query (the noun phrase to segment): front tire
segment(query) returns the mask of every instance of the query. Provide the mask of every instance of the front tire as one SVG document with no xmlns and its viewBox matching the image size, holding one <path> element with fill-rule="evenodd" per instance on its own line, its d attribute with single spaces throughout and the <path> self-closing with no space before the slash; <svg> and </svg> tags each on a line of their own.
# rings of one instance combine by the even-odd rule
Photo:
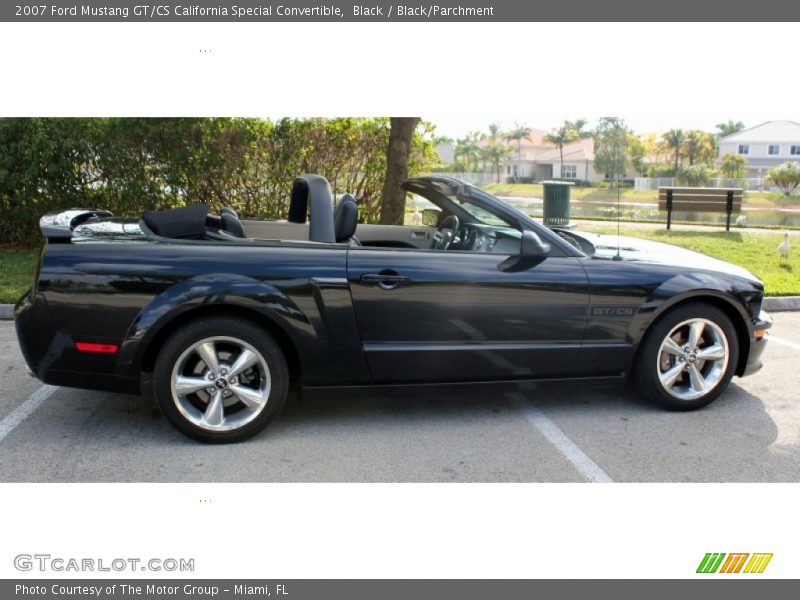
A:
<svg viewBox="0 0 800 600">
<path fill-rule="evenodd" d="M 718 397 L 727 387 L 734 373 L 738 361 L 739 347 L 735 329 L 729 318 L 721 310 L 708 304 L 696 302 L 677 307 L 665 314 L 653 325 L 639 351 L 634 370 L 634 379 L 638 388 L 647 398 L 668 409 L 679 411 L 695 410 L 706 406 Z"/>
<path fill-rule="evenodd" d="M 154 395 L 162 411 L 174 427 L 191 438 L 206 443 L 225 443 L 242 441 L 262 431 L 282 408 L 287 398 L 289 375 L 285 358 L 279 346 L 269 333 L 250 321 L 233 317 L 200 318 L 183 327 L 166 342 L 159 352 L 153 377 Z"/>
</svg>

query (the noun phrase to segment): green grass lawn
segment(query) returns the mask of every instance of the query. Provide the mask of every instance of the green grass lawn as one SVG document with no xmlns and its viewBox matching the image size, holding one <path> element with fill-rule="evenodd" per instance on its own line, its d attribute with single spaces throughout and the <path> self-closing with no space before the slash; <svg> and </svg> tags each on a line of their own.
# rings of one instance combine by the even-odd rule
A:
<svg viewBox="0 0 800 600">
<path fill-rule="evenodd" d="M 0 248 L 0 303 L 15 303 L 20 296 L 32 285 L 34 271 L 39 254 L 39 250 L 20 249 L 22 250 Z"/>
<path fill-rule="evenodd" d="M 764 281 L 766 294 L 771 296 L 800 295 L 800 262 L 795 252 L 788 262 L 782 264 L 777 252 L 777 248 L 783 238 L 783 233 L 758 233 L 714 231 L 688 231 L 666 230 L 663 226 L 648 228 L 621 226 L 621 235 L 659 241 L 694 250 L 746 268 Z M 581 224 L 580 229 L 588 232 L 616 234 L 616 226 L 609 223 Z M 800 246 L 800 236 L 794 236 L 792 240 L 797 239 L 794 246 Z"/>
</svg>

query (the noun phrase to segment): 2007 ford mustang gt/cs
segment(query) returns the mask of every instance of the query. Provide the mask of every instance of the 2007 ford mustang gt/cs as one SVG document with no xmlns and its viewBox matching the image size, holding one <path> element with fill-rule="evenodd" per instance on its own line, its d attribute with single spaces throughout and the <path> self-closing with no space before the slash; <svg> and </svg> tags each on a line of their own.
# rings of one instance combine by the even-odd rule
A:
<svg viewBox="0 0 800 600">
<path fill-rule="evenodd" d="M 104 210 L 75 210 L 43 217 L 40 226 L 47 240 L 32 288 L 15 307 L 16 328 L 23 353 L 33 374 L 47 384 L 136 393 L 150 385 L 163 412 L 179 431 L 204 442 L 238 441 L 260 432 L 281 409 L 290 389 L 329 387 L 607 379 L 632 379 L 644 395 L 670 410 L 700 409 L 721 394 L 734 375 L 743 376 L 758 369 L 772 319 L 762 312 L 763 284 L 746 270 L 697 253 L 654 242 L 548 229 L 492 195 L 446 176 L 409 179 L 402 187 L 425 203 L 420 225 L 358 225 L 358 204 L 347 194 L 335 204 L 327 180 L 310 174 L 294 180 L 287 221 L 242 221 L 229 207 L 214 216 L 205 205 L 144 213 L 139 220 L 116 219 Z"/>
</svg>

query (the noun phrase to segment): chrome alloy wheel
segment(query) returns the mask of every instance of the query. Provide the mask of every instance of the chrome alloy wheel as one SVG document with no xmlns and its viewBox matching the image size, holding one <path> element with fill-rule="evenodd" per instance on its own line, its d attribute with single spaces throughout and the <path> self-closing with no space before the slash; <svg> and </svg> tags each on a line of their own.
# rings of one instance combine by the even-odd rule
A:
<svg viewBox="0 0 800 600">
<path fill-rule="evenodd" d="M 269 367 L 262 354 L 247 342 L 233 337 L 215 336 L 198 341 L 184 351 L 176 361 L 171 376 L 171 391 L 173 402 L 183 417 L 196 426 L 209 431 L 228 431 L 240 428 L 254 420 L 265 408 L 270 395 L 271 379 Z"/>
<path fill-rule="evenodd" d="M 660 382 L 665 391 L 679 400 L 695 400 L 708 394 L 721 382 L 727 370 L 729 358 L 729 347 L 727 338 L 720 326 L 708 319 L 696 318 L 681 322 L 673 328 L 661 343 L 656 366 Z"/>
</svg>

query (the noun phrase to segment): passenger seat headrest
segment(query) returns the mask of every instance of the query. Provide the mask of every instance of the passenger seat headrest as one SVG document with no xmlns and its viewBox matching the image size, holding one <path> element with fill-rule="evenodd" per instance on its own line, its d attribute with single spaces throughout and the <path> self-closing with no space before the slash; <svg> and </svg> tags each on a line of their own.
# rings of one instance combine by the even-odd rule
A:
<svg viewBox="0 0 800 600">
<path fill-rule="evenodd" d="M 221 222 L 221 229 L 233 236 L 239 238 L 245 238 L 245 233 L 242 225 L 237 216 L 232 215 L 227 212 L 222 212 L 220 216 Z"/>
<path fill-rule="evenodd" d="M 334 224 L 336 243 L 346 242 L 352 238 L 355 233 L 358 222 L 358 207 L 355 198 L 349 194 L 345 194 L 340 199 L 334 212 Z"/>
</svg>

